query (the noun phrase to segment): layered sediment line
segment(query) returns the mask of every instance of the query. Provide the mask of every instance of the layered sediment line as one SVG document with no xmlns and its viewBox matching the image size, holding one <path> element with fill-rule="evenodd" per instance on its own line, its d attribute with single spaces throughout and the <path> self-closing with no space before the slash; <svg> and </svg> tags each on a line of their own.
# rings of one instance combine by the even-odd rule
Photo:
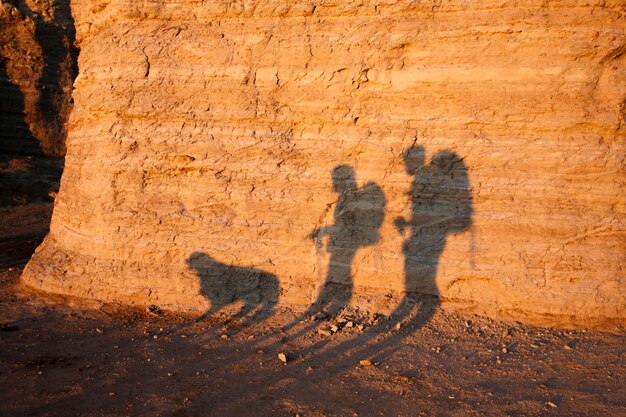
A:
<svg viewBox="0 0 626 417">
<path fill-rule="evenodd" d="M 620 1 L 530 3 L 468 2 L 303 2 L 265 1 L 215 2 L 158 0 L 149 2 L 76 0 L 72 2 L 81 52 L 69 129 L 68 156 L 49 234 L 26 268 L 23 281 L 48 291 L 198 312 L 245 298 L 261 306 L 269 293 L 275 301 L 306 305 L 319 298 L 329 283 L 345 288 L 328 306 L 397 294 L 427 294 L 472 311 L 552 325 L 597 325 L 626 322 L 625 231 L 625 8 Z M 240 294 L 217 295 L 216 282 L 227 288 L 244 288 Z"/>
</svg>

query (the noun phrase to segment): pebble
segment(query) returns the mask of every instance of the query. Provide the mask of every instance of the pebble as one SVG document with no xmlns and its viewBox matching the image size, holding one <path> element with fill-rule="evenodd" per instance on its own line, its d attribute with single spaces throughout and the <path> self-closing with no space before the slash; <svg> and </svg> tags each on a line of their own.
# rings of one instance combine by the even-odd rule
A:
<svg viewBox="0 0 626 417">
<path fill-rule="evenodd" d="M 288 360 L 286 355 L 284 353 L 280 353 L 277 355 L 280 361 L 286 364 Z"/>
<path fill-rule="evenodd" d="M 229 339 L 229 336 L 225 334 L 222 334 L 221 337 L 223 339 L 227 339 L 225 340 Z"/>
<path fill-rule="evenodd" d="M 322 329 L 318 329 L 317 333 L 323 336 L 330 336 L 333 334 L 328 330 Z"/>
<path fill-rule="evenodd" d="M 146 312 L 149 314 L 153 315 L 158 316 L 162 315 L 162 310 L 157 306 L 153 304 L 146 308 Z"/>
<path fill-rule="evenodd" d="M 359 363 L 359 365 L 364 367 L 371 366 L 373 365 L 371 361 L 369 360 L 360 360 Z"/>
<path fill-rule="evenodd" d="M 348 321 L 345 325 L 345 327 L 349 328 L 353 328 L 354 326 L 354 322 L 352 321 Z"/>
<path fill-rule="evenodd" d="M 572 348 L 568 345 L 567 344 L 563 346 L 563 349 L 566 350 L 572 350 Z"/>
<path fill-rule="evenodd" d="M 338 332 L 339 328 L 337 325 L 334 325 L 330 327 L 330 331 L 334 333 Z"/>
<path fill-rule="evenodd" d="M 557 408 L 558 407 L 555 403 L 548 401 L 550 402 L 545 403 L 549 406 L 553 408 Z"/>
<path fill-rule="evenodd" d="M 314 316 L 315 318 L 315 320 L 323 320 L 327 318 L 328 316 L 328 314 L 324 312 L 321 312 Z"/>
</svg>

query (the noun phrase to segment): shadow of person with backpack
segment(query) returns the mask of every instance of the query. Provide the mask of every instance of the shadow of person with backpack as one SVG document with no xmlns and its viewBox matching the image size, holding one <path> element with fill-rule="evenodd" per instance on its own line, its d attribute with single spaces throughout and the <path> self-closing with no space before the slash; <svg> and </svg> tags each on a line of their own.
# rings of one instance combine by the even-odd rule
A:
<svg viewBox="0 0 626 417">
<path fill-rule="evenodd" d="M 413 177 L 408 195 L 411 201 L 411 217 L 398 217 L 394 219 L 394 224 L 399 233 L 406 238 L 403 243 L 404 265 L 404 296 L 383 326 L 371 330 L 352 342 L 354 346 L 362 346 L 359 355 L 382 360 L 395 352 L 402 341 L 427 323 L 432 317 L 440 305 L 440 295 L 436 280 L 442 255 L 450 236 L 471 230 L 473 214 L 471 188 L 467 168 L 462 157 L 449 150 L 440 151 L 433 156 L 429 164 L 425 164 L 425 149 L 418 145 L 414 145 L 402 152 L 406 172 Z M 369 341 L 380 338 L 379 342 L 367 345 Z"/>
<path fill-rule="evenodd" d="M 411 218 L 397 217 L 394 222 L 399 233 L 406 237 L 403 246 L 405 262 L 405 292 L 430 296 L 438 300 L 439 292 L 436 283 L 437 270 L 449 236 L 471 229 L 472 201 L 467 169 L 462 158 L 450 150 L 441 151 L 433 156 L 429 165 L 424 165 L 424 149 L 418 145 L 405 150 L 403 156 L 406 172 L 413 177 L 412 185 L 408 194 L 411 200 Z"/>
<path fill-rule="evenodd" d="M 339 165 L 332 170 L 333 191 L 339 194 L 334 211 L 334 224 L 314 229 L 308 237 L 315 241 L 317 249 L 321 250 L 326 238 L 326 249 L 330 255 L 329 265 L 325 280 L 319 287 L 319 292 L 315 301 L 302 316 L 281 329 L 285 331 L 314 315 L 321 313 L 325 316 L 332 317 L 341 311 L 350 301 L 353 291 L 353 285 L 352 262 L 358 249 L 375 244 L 380 238 L 379 230 L 383 221 L 386 202 L 385 195 L 380 186 L 373 182 L 369 182 L 361 188 L 357 186 L 354 169 L 347 165 Z M 308 331 L 311 326 L 297 333 Z"/>
<path fill-rule="evenodd" d="M 334 212 L 334 225 L 314 229 L 309 237 L 315 240 L 316 246 L 320 248 L 324 237 L 328 238 L 326 248 L 330 255 L 329 265 L 327 275 L 316 300 L 309 312 L 323 311 L 330 316 L 337 314 L 350 300 L 353 292 L 352 271 L 352 262 L 358 249 L 375 244 L 379 239 L 379 229 L 384 218 L 385 196 L 381 188 L 375 183 L 369 182 L 359 190 L 357 186 L 353 169 L 346 165 L 341 165 L 334 168 L 332 173 L 333 189 L 339 196 Z"/>
</svg>

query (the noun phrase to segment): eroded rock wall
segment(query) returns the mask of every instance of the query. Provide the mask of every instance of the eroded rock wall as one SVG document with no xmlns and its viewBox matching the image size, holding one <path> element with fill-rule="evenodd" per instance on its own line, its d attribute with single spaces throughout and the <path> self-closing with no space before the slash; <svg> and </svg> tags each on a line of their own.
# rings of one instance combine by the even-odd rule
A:
<svg viewBox="0 0 626 417">
<path fill-rule="evenodd" d="M 0 208 L 22 206 L 32 203 L 50 202 L 58 190 L 65 152 L 66 124 L 72 105 L 71 95 L 73 81 L 76 75 L 77 50 L 73 44 L 75 33 L 68 0 L 0 0 Z M 7 215 L 6 222 L 10 223 L 10 215 L 0 212 L 0 221 L 5 221 L 2 215 Z"/>
<path fill-rule="evenodd" d="M 61 157 L 65 156 L 66 123 L 72 107 L 71 94 L 73 81 L 76 75 L 76 64 L 77 50 L 73 44 L 75 33 L 69 0 L 0 0 L 0 154 L 41 155 L 52 157 Z"/>
<path fill-rule="evenodd" d="M 311 1 L 104 1 L 76 0 L 72 2 L 81 50 L 65 169 L 50 232 L 22 275 L 26 282 L 43 290 L 200 312 L 214 304 L 236 302 L 240 294 L 214 295 L 216 281 L 230 290 L 245 281 L 243 295 L 260 303 L 267 289 L 281 302 L 307 305 L 324 291 L 324 281 L 349 289 L 337 303 L 403 293 L 426 293 L 474 311 L 548 324 L 579 325 L 626 322 L 624 167 L 626 98 L 625 9 L 622 1 L 503 2 L 499 1 Z"/>
</svg>

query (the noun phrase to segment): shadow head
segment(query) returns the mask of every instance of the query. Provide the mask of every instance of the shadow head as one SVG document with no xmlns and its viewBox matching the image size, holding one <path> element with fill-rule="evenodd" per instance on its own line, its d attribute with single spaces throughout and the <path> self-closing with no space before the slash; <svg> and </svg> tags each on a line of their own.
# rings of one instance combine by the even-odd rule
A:
<svg viewBox="0 0 626 417">
<path fill-rule="evenodd" d="M 418 171 L 424 167 L 425 159 L 425 149 L 421 146 L 415 145 L 406 149 L 403 153 L 403 158 L 406 172 L 410 175 L 416 175 Z"/>
<path fill-rule="evenodd" d="M 186 263 L 189 269 L 193 269 L 197 270 L 214 266 L 218 263 L 215 259 L 205 253 L 199 252 L 194 252 L 186 259 Z"/>
<path fill-rule="evenodd" d="M 354 169 L 348 165 L 340 165 L 336 167 L 332 170 L 333 191 L 339 193 L 343 193 L 347 191 L 356 189 L 357 188 Z"/>
</svg>

